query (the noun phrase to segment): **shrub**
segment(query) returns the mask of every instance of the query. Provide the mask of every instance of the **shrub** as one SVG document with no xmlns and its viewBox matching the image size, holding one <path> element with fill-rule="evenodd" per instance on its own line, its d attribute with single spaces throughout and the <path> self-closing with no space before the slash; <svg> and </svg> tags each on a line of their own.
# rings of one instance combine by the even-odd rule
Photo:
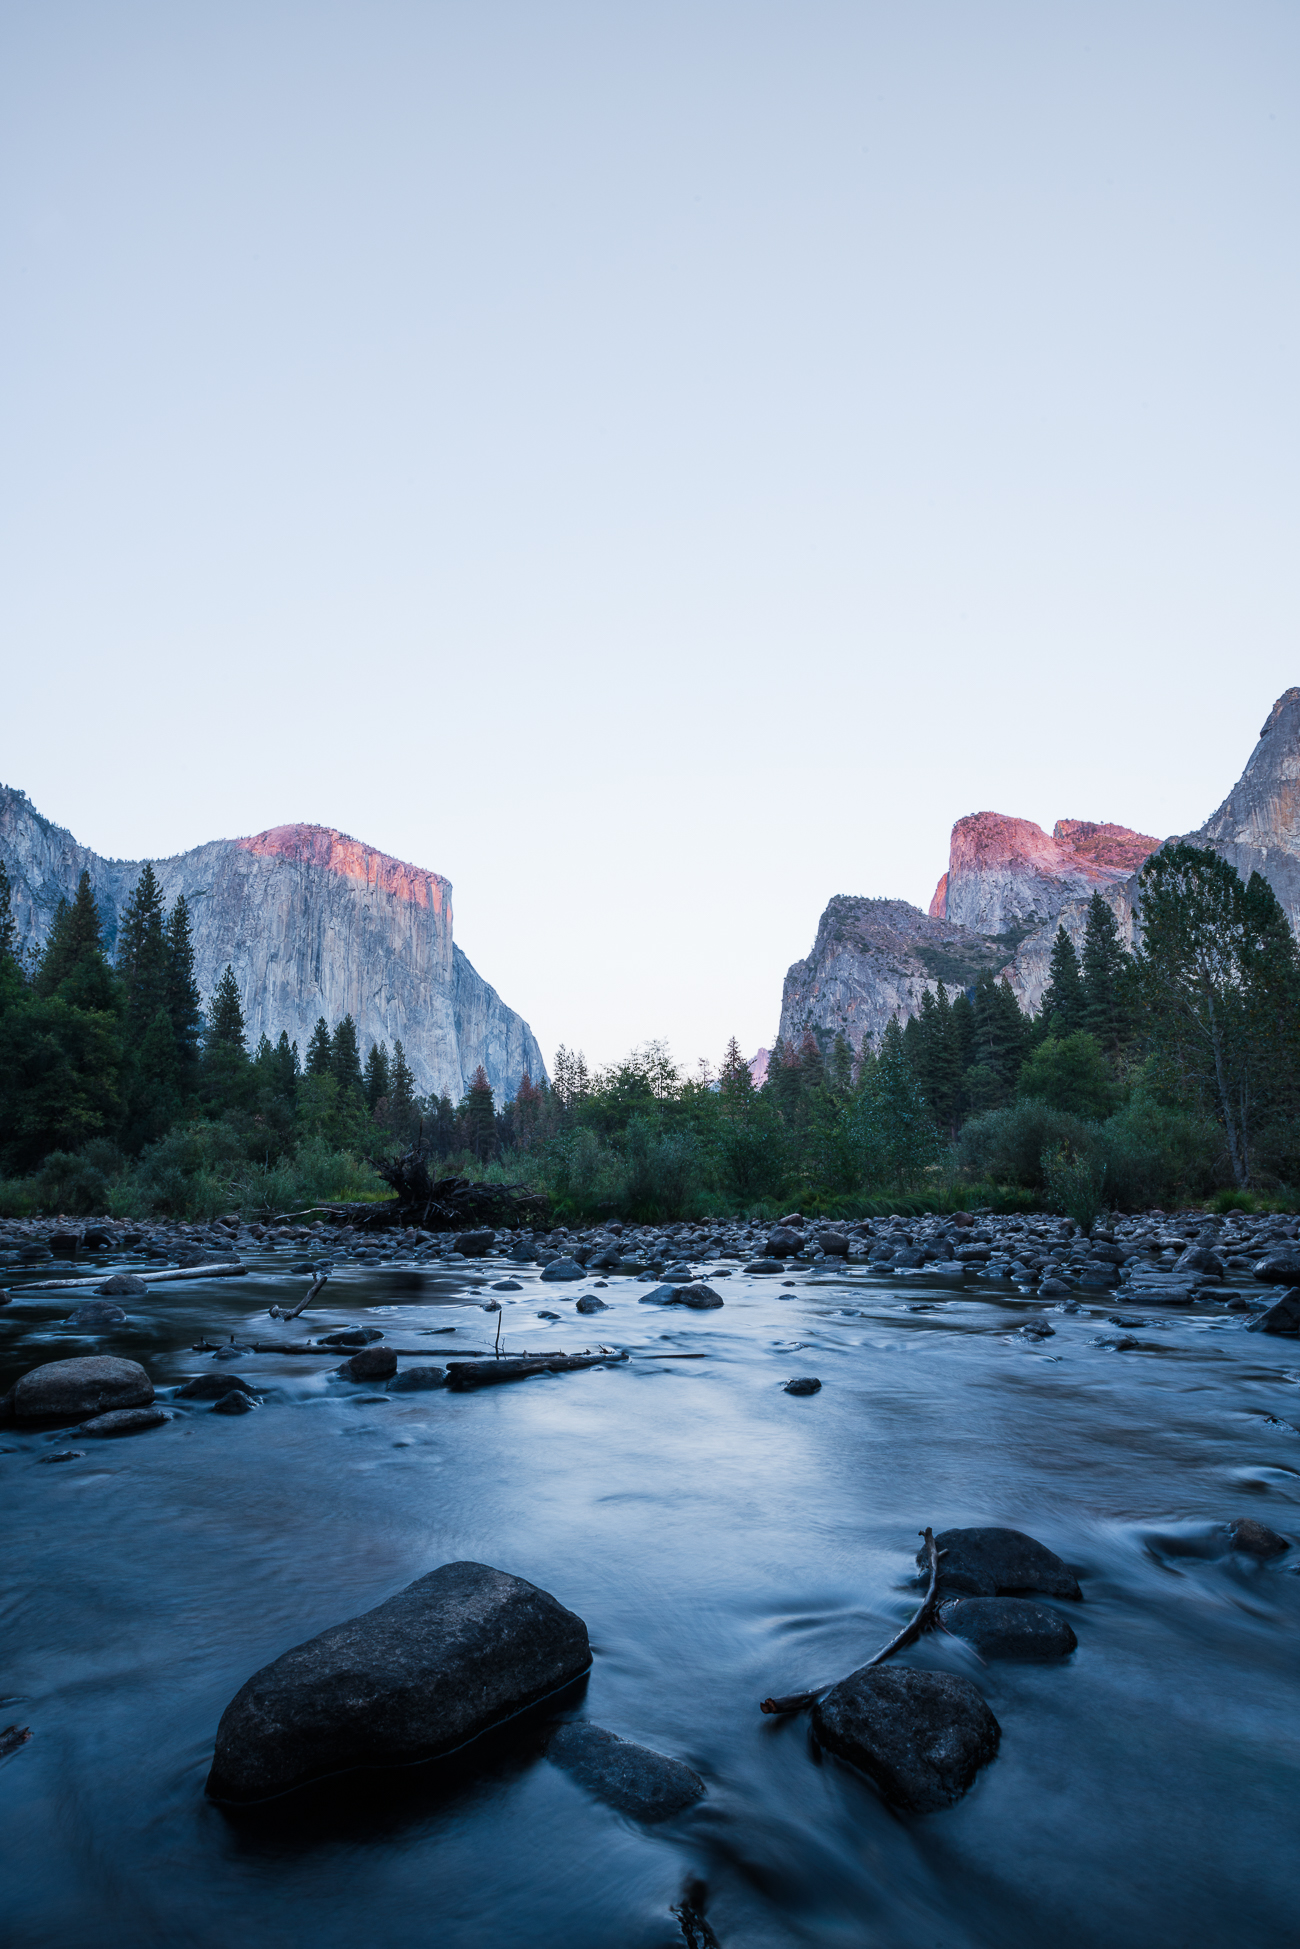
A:
<svg viewBox="0 0 1300 1949">
<path fill-rule="evenodd" d="M 1092 1157 L 1097 1137 L 1097 1126 L 1070 1113 L 1054 1109 L 1036 1097 L 971 1119 L 963 1129 L 954 1151 L 960 1168 L 971 1177 L 1042 1191 L 1045 1185 L 1043 1158 L 1064 1148 L 1071 1153 Z"/>
<path fill-rule="evenodd" d="M 1063 1143 L 1043 1153 L 1041 1161 L 1045 1198 L 1049 1205 L 1074 1220 L 1085 1236 L 1090 1235 L 1094 1223 L 1102 1208 L 1106 1168 L 1086 1153 Z"/>
<path fill-rule="evenodd" d="M 1021 1066 L 1017 1094 L 1022 1098 L 1035 1098 L 1057 1110 L 1092 1119 L 1104 1119 L 1118 1107 L 1120 1093 L 1100 1045 L 1091 1034 L 1080 1031 L 1062 1038 L 1049 1037 L 1039 1045 Z"/>
</svg>

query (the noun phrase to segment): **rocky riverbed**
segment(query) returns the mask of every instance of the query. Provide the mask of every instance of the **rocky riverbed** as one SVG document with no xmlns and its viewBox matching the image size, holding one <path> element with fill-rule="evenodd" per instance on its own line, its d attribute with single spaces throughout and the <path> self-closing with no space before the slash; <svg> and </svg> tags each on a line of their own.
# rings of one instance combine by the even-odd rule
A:
<svg viewBox="0 0 1300 1949">
<path fill-rule="evenodd" d="M 442 1942 L 667 1948 L 674 1943 L 928 1945 L 1275 1943 L 1290 1928 L 1289 1853 L 1300 1720 L 1300 1348 L 1275 1309 L 1290 1289 L 1295 1220 L 1148 1214 L 1083 1240 L 1058 1218 L 887 1219 L 839 1228 L 788 1216 L 783 1226 L 615 1227 L 541 1235 L 361 1234 L 329 1226 L 26 1224 L 1 1227 L 0 1387 L 10 1391 L 0 1441 L 11 1593 L 0 1731 L 0 1792 L 11 1861 L 6 1923 L 17 1944 L 249 1941 L 404 1944 L 436 1924 Z M 270 1820 L 205 1796 L 223 1714 L 254 1676 L 455 1563 L 526 1581 L 590 1634 L 573 1693 L 451 1764 L 360 1776 Z M 883 1714 L 955 1712 L 966 1728 L 958 1773 L 928 1800 L 862 1745 Z M 918 1607 L 918 1531 L 929 1524 L 946 1550 L 937 1629 L 906 1646 L 867 1684 L 863 1665 Z M 1043 1547 L 1030 1569 L 992 1570 L 980 1526 L 1017 1530 Z M 500 1354 L 524 1371 L 508 1386 L 449 1385 Z M 760 1699 L 820 1687 L 818 1711 L 763 1716 Z M 59 1399 L 32 1377 L 61 1368 Z"/>
</svg>

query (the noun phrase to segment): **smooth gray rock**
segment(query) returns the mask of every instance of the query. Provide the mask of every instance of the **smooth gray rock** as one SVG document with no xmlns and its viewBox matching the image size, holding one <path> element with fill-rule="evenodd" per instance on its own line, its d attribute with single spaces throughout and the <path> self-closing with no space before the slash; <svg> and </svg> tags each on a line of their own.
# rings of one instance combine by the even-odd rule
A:
<svg viewBox="0 0 1300 1949">
<path fill-rule="evenodd" d="M 608 1309 L 607 1303 L 592 1295 L 585 1295 L 576 1302 L 575 1311 L 580 1314 L 589 1315 Z"/>
<path fill-rule="evenodd" d="M 939 1591 L 984 1597 L 1027 1590 L 1078 1601 L 1082 1594 L 1076 1579 L 1057 1555 L 1031 1537 L 1012 1528 L 976 1527 L 945 1530 L 934 1537 L 939 1556 Z M 924 1550 L 917 1555 L 918 1568 L 927 1568 Z"/>
<path fill-rule="evenodd" d="M 1260 1283 L 1275 1285 L 1294 1286 L 1300 1282 L 1300 1249 L 1291 1247 L 1268 1254 L 1253 1266 L 1253 1277 Z"/>
<path fill-rule="evenodd" d="M 170 1415 L 159 1406 L 110 1411 L 94 1417 L 82 1423 L 77 1431 L 81 1436 L 114 1437 L 140 1433 L 163 1425 L 171 1419 Z"/>
<path fill-rule="evenodd" d="M 1286 1552 L 1292 1547 L 1288 1539 L 1267 1526 L 1252 1519 L 1238 1519 L 1229 1525 L 1230 1548 L 1235 1552 L 1266 1559 Z"/>
<path fill-rule="evenodd" d="M 97 1299 L 82 1303 L 64 1322 L 69 1326 L 87 1328 L 104 1328 L 125 1323 L 126 1316 L 122 1308 L 109 1301 Z"/>
<path fill-rule="evenodd" d="M 372 1345 L 355 1354 L 338 1370 L 341 1375 L 353 1381 L 374 1381 L 391 1379 L 397 1373 L 397 1355 L 392 1349 Z"/>
<path fill-rule="evenodd" d="M 574 1259 L 567 1257 L 553 1259 L 544 1266 L 540 1277 L 544 1281 L 560 1282 L 580 1280 L 586 1277 L 585 1267 Z"/>
<path fill-rule="evenodd" d="M 592 1663 L 586 1625 L 551 1595 L 522 1579 L 476 1562 L 454 1562 L 423 1576 L 375 1608 L 298 1645 L 258 1671 L 238 1692 L 221 1717 L 207 1792 L 217 1800 L 251 1804 L 309 1782 L 353 1768 L 407 1765 L 449 1753 L 582 1675 Z"/>
<path fill-rule="evenodd" d="M 100 1297 L 109 1298 L 139 1297 L 147 1296 L 149 1288 L 147 1282 L 137 1274 L 124 1272 L 112 1275 L 94 1289 Z"/>
<path fill-rule="evenodd" d="M 673 1304 L 678 1302 L 680 1290 L 677 1286 L 666 1284 L 658 1284 L 648 1292 L 639 1296 L 639 1303 Z"/>
<path fill-rule="evenodd" d="M 747 1274 L 758 1275 L 781 1274 L 784 1270 L 784 1265 L 781 1260 L 772 1258 L 761 1258 L 748 1263 L 742 1268 Z"/>
<path fill-rule="evenodd" d="M 1070 1655 L 1077 1647 L 1077 1637 L 1066 1621 L 1047 1607 L 1022 1598 L 1006 1597 L 962 1597 L 948 1600 L 940 1606 L 940 1619 L 946 1630 L 972 1644 L 982 1657 L 1030 1662 L 1046 1662 Z"/>
<path fill-rule="evenodd" d="M 818 1241 L 821 1249 L 827 1256 L 838 1257 L 846 1257 L 849 1251 L 850 1241 L 846 1235 L 831 1232 L 822 1234 Z"/>
<path fill-rule="evenodd" d="M 494 1231 L 484 1229 L 463 1233 L 453 1238 L 452 1248 L 466 1257 L 481 1257 L 490 1252 L 495 1241 Z"/>
<path fill-rule="evenodd" d="M 500 1291 L 514 1292 L 523 1290 L 522 1283 L 512 1278 L 507 1278 L 493 1283 L 493 1290 Z"/>
<path fill-rule="evenodd" d="M 705 1283 L 693 1280 L 686 1284 L 677 1286 L 674 1290 L 675 1303 L 684 1305 L 693 1310 L 714 1310 L 723 1306 L 724 1302 L 720 1295 Z"/>
<path fill-rule="evenodd" d="M 30 1370 L 19 1379 L 13 1393 L 13 1407 L 17 1420 L 82 1417 L 117 1409 L 151 1405 L 155 1389 L 143 1367 L 133 1361 L 110 1356 L 92 1356 L 54 1361 Z"/>
<path fill-rule="evenodd" d="M 428 1365 L 409 1367 L 397 1375 L 389 1384 L 389 1393 L 425 1391 L 444 1386 L 446 1378 L 446 1370 L 440 1366 Z"/>
<path fill-rule="evenodd" d="M 812 1728 L 819 1743 L 867 1775 L 891 1804 L 918 1813 L 938 1811 L 958 1801 L 998 1750 L 1001 1727 L 981 1695 L 966 1678 L 891 1665 L 860 1669 L 831 1689 L 812 1709 Z"/>
<path fill-rule="evenodd" d="M 788 1394 L 798 1396 L 810 1396 L 821 1390 L 822 1383 L 819 1378 L 813 1377 L 796 1377 L 787 1382 L 782 1389 Z"/>
<path fill-rule="evenodd" d="M 322 1336 L 315 1344 L 325 1347 L 344 1349 L 362 1349 L 383 1339 L 383 1331 L 370 1327 L 350 1327 L 336 1330 Z"/>
<path fill-rule="evenodd" d="M 243 1415 L 261 1406 L 260 1401 L 240 1389 L 234 1389 L 220 1396 L 214 1403 L 212 1412 L 229 1416 Z"/>
<path fill-rule="evenodd" d="M 178 1389 L 178 1398 L 201 1400 L 217 1400 L 233 1392 L 241 1392 L 249 1396 L 255 1396 L 259 1391 L 255 1386 L 239 1375 L 226 1373 L 208 1373 L 192 1378 Z"/>
<path fill-rule="evenodd" d="M 1300 1288 L 1294 1288 L 1285 1293 L 1262 1313 L 1248 1323 L 1246 1331 L 1261 1332 L 1284 1337 L 1300 1337 Z"/>
<path fill-rule="evenodd" d="M 546 1747 L 547 1757 L 595 1796 L 619 1812 L 649 1824 L 667 1819 L 704 1796 L 705 1784 L 690 1767 L 587 1722 L 564 1723 L 551 1734 Z"/>
</svg>

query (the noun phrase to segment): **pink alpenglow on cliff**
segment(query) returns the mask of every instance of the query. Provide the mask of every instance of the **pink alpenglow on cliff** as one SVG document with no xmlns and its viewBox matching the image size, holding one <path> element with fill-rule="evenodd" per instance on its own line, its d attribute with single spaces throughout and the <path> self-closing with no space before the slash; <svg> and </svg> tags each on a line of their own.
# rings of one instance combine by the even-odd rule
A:
<svg viewBox="0 0 1300 1949">
<path fill-rule="evenodd" d="M 440 914 L 451 891 L 450 883 L 438 874 L 377 851 L 334 829 L 298 824 L 279 827 L 233 842 L 240 848 L 255 855 L 274 857 L 328 871 Z"/>
<path fill-rule="evenodd" d="M 1058 821 L 1051 836 L 1033 821 L 982 811 L 957 821 L 952 830 L 949 867 L 930 905 L 929 914 L 985 934 L 998 935 L 1049 921 L 1067 903 L 1130 877 L 1161 841 L 1118 825 L 1069 820 Z"/>
</svg>

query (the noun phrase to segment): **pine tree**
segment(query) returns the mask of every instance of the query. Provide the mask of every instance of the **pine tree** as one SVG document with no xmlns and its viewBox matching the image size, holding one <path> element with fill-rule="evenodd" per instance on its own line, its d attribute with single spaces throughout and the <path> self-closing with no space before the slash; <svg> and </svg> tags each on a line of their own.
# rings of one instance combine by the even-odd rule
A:
<svg viewBox="0 0 1300 1949">
<path fill-rule="evenodd" d="M 895 1015 L 886 1026 L 878 1055 L 854 1104 L 854 1114 L 866 1153 L 873 1154 L 901 1190 L 914 1181 L 938 1155 L 939 1145 L 934 1124 L 905 1046 L 904 1034 Z"/>
<path fill-rule="evenodd" d="M 365 1089 L 367 1106 L 373 1115 L 381 1102 L 388 1097 L 390 1081 L 389 1072 L 389 1059 L 386 1043 L 381 1042 L 377 1044 L 372 1042 L 365 1066 Z"/>
<path fill-rule="evenodd" d="M 318 1018 L 308 1045 L 306 1061 L 306 1074 L 314 1076 L 332 1074 L 332 1057 L 330 1033 L 324 1016 Z"/>
<path fill-rule="evenodd" d="M 216 1046 L 232 1048 L 246 1055 L 245 1032 L 246 1027 L 238 984 L 233 974 L 233 967 L 228 964 L 217 985 L 208 1015 L 207 1044 L 209 1048 Z"/>
<path fill-rule="evenodd" d="M 850 1093 L 852 1086 L 854 1063 L 853 1051 L 843 1032 L 839 1030 L 835 1037 L 827 1070 L 828 1085 L 834 1095 L 842 1098 Z"/>
<path fill-rule="evenodd" d="M 1011 1099 L 1022 1061 L 1029 1050 L 1030 1026 L 1005 978 L 999 981 L 987 971 L 976 981 L 973 1000 L 974 1029 L 972 1054 L 974 1059 L 966 1073 L 963 1089 L 974 1099 L 972 1107 L 983 1109 L 994 1107 Z"/>
<path fill-rule="evenodd" d="M 1048 1033 L 1059 1041 L 1085 1027 L 1087 1002 L 1077 954 L 1073 942 L 1063 926 L 1059 925 L 1049 961 L 1049 980 L 1042 997 L 1041 1014 L 1047 1020 Z"/>
<path fill-rule="evenodd" d="M 388 1102 L 387 1125 L 400 1143 L 409 1147 L 415 1140 L 419 1118 L 419 1108 L 412 1074 L 407 1064 L 401 1039 L 395 1039 L 393 1053 L 389 1063 Z M 448 1112 L 452 1108 L 448 1099 Z"/>
<path fill-rule="evenodd" d="M 124 1025 L 128 1047 L 135 1046 L 152 1024 L 159 1008 L 168 1006 L 169 955 L 164 925 L 162 895 L 151 864 L 147 862 L 125 906 L 118 938 L 117 966 L 124 988 Z"/>
<path fill-rule="evenodd" d="M 201 1068 L 201 1089 L 210 1107 L 219 1113 L 246 1107 L 256 1080 L 246 1047 L 245 1022 L 238 985 L 229 963 L 218 983 L 209 1007 Z"/>
<path fill-rule="evenodd" d="M 354 1018 L 349 1012 L 337 1023 L 331 1042 L 331 1070 L 342 1094 L 353 1089 L 361 1093 L 365 1090 L 359 1050 L 359 1042 Z"/>
<path fill-rule="evenodd" d="M 275 1048 L 275 1069 L 277 1093 L 290 1102 L 294 1099 L 301 1072 L 297 1043 L 290 1043 L 287 1031 L 282 1030 Z"/>
<path fill-rule="evenodd" d="M 1105 1053 L 1113 1058 L 1119 1055 L 1133 1036 L 1132 962 L 1123 945 L 1114 913 L 1101 895 L 1095 892 L 1089 903 L 1082 959 L 1082 983 L 1085 1007 L 1082 1026 L 1095 1036 Z"/>
<path fill-rule="evenodd" d="M 167 956 L 166 1007 L 172 1026 L 178 1066 L 178 1083 L 182 1096 L 191 1094 L 196 1084 L 202 1043 L 203 1021 L 201 997 L 196 977 L 194 953 L 188 906 L 183 895 L 178 895 L 164 926 Z"/>
<path fill-rule="evenodd" d="M 753 1076 L 748 1062 L 744 1057 L 734 1035 L 727 1044 L 719 1076 L 719 1088 L 723 1097 L 746 1096 L 754 1092 Z"/>
<path fill-rule="evenodd" d="M 497 1153 L 497 1134 L 493 1092 L 484 1068 L 481 1063 L 475 1071 L 461 1109 L 467 1147 L 479 1161 L 487 1161 Z"/>
<path fill-rule="evenodd" d="M 87 871 L 82 871 L 72 905 L 61 898 L 33 986 L 35 994 L 45 997 L 56 995 L 73 1006 L 96 1012 L 110 1012 L 118 999 L 113 976 L 103 951 L 100 918 Z"/>
<path fill-rule="evenodd" d="M 812 1030 L 807 1030 L 801 1043 L 798 1058 L 803 1080 L 803 1087 L 805 1092 L 824 1086 L 826 1079 L 826 1067 L 818 1041 Z"/>
</svg>

